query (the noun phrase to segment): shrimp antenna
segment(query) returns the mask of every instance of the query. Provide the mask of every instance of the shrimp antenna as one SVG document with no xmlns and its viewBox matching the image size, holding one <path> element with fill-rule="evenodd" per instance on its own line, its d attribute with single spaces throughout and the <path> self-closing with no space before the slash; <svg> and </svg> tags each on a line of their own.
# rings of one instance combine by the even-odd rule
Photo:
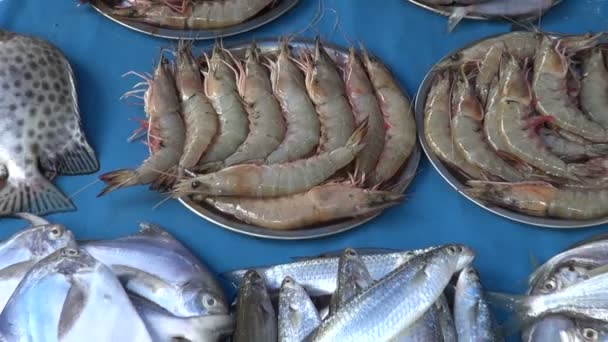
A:
<svg viewBox="0 0 608 342">
<path fill-rule="evenodd" d="M 69 199 L 72 199 L 80 193 L 85 190 L 89 188 L 102 180 L 98 179 L 100 178 L 96 178 L 95 180 L 85 185 L 79 189 L 68 196 Z"/>
<path fill-rule="evenodd" d="M 156 209 L 160 206 L 173 198 L 171 194 L 171 192 L 166 192 L 161 194 L 165 197 L 151 208 L 154 210 Z"/>
<path fill-rule="evenodd" d="M 314 14 L 310 23 L 305 27 L 301 30 L 291 35 L 293 37 L 297 35 L 301 35 L 313 27 L 319 24 L 323 17 L 324 16 L 325 8 L 323 0 L 319 0 L 317 9 Z"/>
</svg>

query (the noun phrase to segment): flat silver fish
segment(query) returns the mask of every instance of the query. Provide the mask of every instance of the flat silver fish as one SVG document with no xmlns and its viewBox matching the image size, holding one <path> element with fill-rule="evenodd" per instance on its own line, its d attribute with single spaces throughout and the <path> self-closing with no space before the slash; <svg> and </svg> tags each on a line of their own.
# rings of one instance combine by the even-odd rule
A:
<svg viewBox="0 0 608 342">
<path fill-rule="evenodd" d="M 399 267 L 343 306 L 339 311 L 329 317 L 316 331 L 312 337 L 312 341 L 384 341 L 397 337 L 399 333 L 413 324 L 439 299 L 454 273 L 462 269 L 471 263 L 474 257 L 473 251 L 463 245 L 446 245 L 417 256 Z"/>
<path fill-rule="evenodd" d="M 175 316 L 170 313 L 159 306 L 145 299 L 138 296 L 130 296 L 131 301 L 146 325 L 153 340 L 161 342 L 179 340 L 183 340 L 195 342 L 206 342 L 217 341 L 224 337 L 232 334 L 234 330 L 234 318 L 229 315 L 212 315 L 184 318 Z"/>
<path fill-rule="evenodd" d="M 112 268 L 127 290 L 159 305 L 178 317 L 189 317 L 213 314 L 228 314 L 228 308 L 223 290 L 209 269 L 179 242 L 169 234 L 157 226 L 143 222 L 137 234 L 113 240 L 95 241 L 89 241 L 81 244 L 82 248 L 94 257 Z"/>
<path fill-rule="evenodd" d="M 152 341 L 143 322 L 134 308 L 120 283 L 109 268 L 81 250 L 72 248 L 64 248 L 50 255 L 39 262 L 31 269 L 16 290 L 0 315 L 0 340 L 13 341 L 52 341 L 73 342 L 92 341 L 96 342 L 119 341 L 132 341 L 145 342 Z"/>
<path fill-rule="evenodd" d="M 253 271 L 248 271 L 242 281 L 237 298 L 236 311 L 236 324 L 235 333 L 233 337 L 233 342 L 270 342 L 277 341 L 277 317 L 263 280 L 257 272 Z"/>
<path fill-rule="evenodd" d="M 373 284 L 374 280 L 365 265 L 363 261 L 354 249 L 346 248 L 340 257 L 339 261 L 336 291 L 334 293 L 331 298 L 329 313 L 331 314 L 336 312 L 347 302 Z"/>
<path fill-rule="evenodd" d="M 484 297 L 480 280 L 477 271 L 471 267 L 467 267 L 459 274 L 457 282 L 454 304 L 454 318 L 456 329 L 458 336 L 458 340 L 474 342 L 483 342 L 498 341 L 499 339 L 496 333 L 495 319 L 492 314 L 489 306 Z"/>
<path fill-rule="evenodd" d="M 278 342 L 298 342 L 302 341 L 316 329 L 321 323 L 321 319 L 315 306 L 303 287 L 298 284 L 288 276 L 283 282 L 280 292 L 279 299 L 278 322 Z"/>
<path fill-rule="evenodd" d="M 74 204 L 46 178 L 41 171 L 54 174 L 82 174 L 96 172 L 99 167 L 97 159 L 82 130 L 73 73 L 69 63 L 60 51 L 49 43 L 41 39 L 0 30 L 0 215 L 21 212 L 28 212 L 41 215 L 54 212 L 74 210 Z"/>
</svg>

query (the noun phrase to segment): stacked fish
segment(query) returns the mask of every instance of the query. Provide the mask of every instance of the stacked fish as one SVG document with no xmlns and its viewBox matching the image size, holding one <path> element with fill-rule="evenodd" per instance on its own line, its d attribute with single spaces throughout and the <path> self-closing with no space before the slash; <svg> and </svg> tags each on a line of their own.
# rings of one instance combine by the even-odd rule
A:
<svg viewBox="0 0 608 342">
<path fill-rule="evenodd" d="M 546 11 L 562 0 L 411 0 L 415 3 L 419 3 L 432 8 L 443 13 L 449 13 L 449 31 L 453 30 L 456 25 L 465 17 L 482 18 L 490 19 L 495 18 L 517 20 L 529 20 L 538 17 Z"/>
<path fill-rule="evenodd" d="M 82 3 L 91 2 L 96 5 L 103 5 L 109 8 L 109 13 L 115 16 L 127 18 L 134 21 L 150 24 L 155 26 L 176 29 L 200 30 L 217 29 L 233 26 L 251 19 L 269 6 L 273 6 L 277 0 L 154 0 L 81 0 Z"/>
<path fill-rule="evenodd" d="M 567 219 L 584 220 L 605 217 L 608 213 L 608 189 L 608 96 L 608 73 L 600 43 L 601 35 L 553 37 L 533 32 L 515 32 L 481 41 L 440 62 L 433 71 L 434 79 L 424 103 L 424 137 L 433 154 L 466 179 L 470 188 L 465 190 L 469 195 L 506 208 L 532 215 Z"/>
<path fill-rule="evenodd" d="M 374 341 L 493 341 L 497 340 L 493 318 L 483 297 L 478 275 L 470 265 L 475 255 L 468 247 L 460 245 L 446 245 L 422 250 L 395 252 L 370 252 L 358 254 L 354 249 L 346 249 L 337 256 L 330 254 L 275 266 L 230 272 L 226 276 L 240 286 L 236 304 L 236 326 L 233 341 Z M 452 315 L 444 292 L 453 276 L 458 273 Z M 276 297 L 278 291 L 278 309 L 273 306 L 271 297 Z"/>
<path fill-rule="evenodd" d="M 182 245 L 166 232 L 151 224 L 142 224 L 138 234 L 113 240 L 76 242 L 72 233 L 61 225 L 52 224 L 33 216 L 23 216 L 31 221 L 32 226 L 14 235 L 0 244 L 0 341 L 151 341 L 164 342 L 179 339 L 189 341 L 215 341 L 232 332 L 234 323 L 228 311 L 222 290 L 207 268 L 202 264 Z"/>
<path fill-rule="evenodd" d="M 262 56 L 254 43 L 247 49 L 242 60 L 216 44 L 210 57 L 204 56 L 204 69 L 200 67 L 187 43 L 182 43 L 176 54 L 175 71 L 163 56 L 152 77 L 143 75 L 149 88 L 136 89 L 127 95 L 142 93 L 148 118 L 148 141 L 152 155 L 137 169 L 110 172 L 99 177 L 108 185 L 100 195 L 125 186 L 152 183 L 153 190 L 170 188 L 175 197 L 190 197 L 247 223 L 274 229 L 294 229 L 343 218 L 365 215 L 397 203 L 409 177 L 398 176 L 414 151 L 416 143 L 416 128 L 408 99 L 386 67 L 363 51 L 362 60 L 353 48 L 349 52 L 332 58 L 317 38 L 315 46 L 309 44 L 292 54 L 287 40 Z"/>
</svg>

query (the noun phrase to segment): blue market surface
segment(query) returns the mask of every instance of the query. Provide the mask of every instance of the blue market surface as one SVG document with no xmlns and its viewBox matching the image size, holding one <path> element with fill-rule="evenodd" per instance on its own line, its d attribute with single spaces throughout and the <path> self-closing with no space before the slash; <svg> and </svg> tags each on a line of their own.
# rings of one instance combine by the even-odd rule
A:
<svg viewBox="0 0 608 342">
<path fill-rule="evenodd" d="M 302 241 L 265 240 L 234 233 L 203 220 L 173 199 L 154 208 L 165 197 L 142 186 L 121 190 L 100 198 L 95 195 L 104 187 L 96 178 L 102 173 L 117 169 L 137 166 L 148 155 L 147 147 L 140 143 L 127 143 L 126 139 L 138 125 L 129 119 L 143 117 L 143 107 L 118 100 L 135 82 L 134 78 L 120 77 L 129 70 L 150 72 L 161 48 L 175 46 L 174 42 L 148 36 L 117 25 L 87 6 L 77 6 L 75 1 L 9 1 L 0 2 L 0 26 L 5 29 L 46 39 L 60 48 L 71 62 L 76 74 L 81 111 L 87 136 L 98 153 L 102 169 L 93 175 L 59 177 L 55 183 L 76 203 L 77 211 L 47 216 L 48 220 L 66 225 L 81 239 L 112 238 L 136 231 L 139 222 L 146 221 L 161 225 L 173 234 L 218 273 L 237 268 L 286 262 L 293 257 L 317 254 L 349 247 L 373 247 L 408 249 L 453 242 L 471 246 L 478 253 L 475 263 L 487 290 L 523 293 L 526 287 L 526 279 L 532 268 L 531 257 L 543 261 L 575 242 L 606 231 L 606 226 L 587 229 L 561 230 L 538 228 L 506 220 L 480 208 L 454 191 L 424 159 L 403 203 L 387 210 L 378 218 L 351 231 L 328 238 Z M 317 29 L 325 40 L 344 46 L 361 42 L 390 67 L 409 95 L 415 94 L 422 79 L 434 63 L 451 51 L 483 37 L 510 31 L 511 24 L 502 22 L 463 21 L 452 34 L 447 34 L 447 19 L 401 0 L 324 0 L 325 10 L 319 24 L 302 34 L 311 38 Z M 571 1 L 562 3 L 543 17 L 540 27 L 547 32 L 578 33 L 604 30 L 608 22 L 608 3 L 597 1 Z M 226 40 L 232 43 L 292 34 L 307 29 L 318 12 L 318 1 L 302 0 L 296 7 L 277 20 L 258 29 Z M 22 221 L 3 219 L 0 238 L 5 238 L 25 225 Z M 212 42 L 198 42 L 198 48 L 208 48 Z"/>
</svg>

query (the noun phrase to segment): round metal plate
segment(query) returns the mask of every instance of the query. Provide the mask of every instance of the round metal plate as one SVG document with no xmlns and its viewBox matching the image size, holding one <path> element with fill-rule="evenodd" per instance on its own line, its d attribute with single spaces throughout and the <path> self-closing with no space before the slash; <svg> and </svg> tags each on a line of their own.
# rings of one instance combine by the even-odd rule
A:
<svg viewBox="0 0 608 342">
<path fill-rule="evenodd" d="M 450 6 L 432 5 L 427 3 L 423 0 L 407 0 L 410 2 L 418 6 L 438 14 L 449 17 L 453 12 L 452 8 Z M 490 16 L 475 14 L 474 12 L 464 17 L 464 18 L 468 19 L 479 20 L 505 20 L 504 16 Z M 522 17 L 514 17 L 514 18 L 527 20 L 536 18 L 539 15 L 532 15 L 534 16 Z M 548 10 L 554 7 L 564 0 L 557 0 Z"/>
<path fill-rule="evenodd" d="M 433 166 L 448 183 L 462 195 L 479 206 L 493 213 L 508 219 L 531 225 L 550 228 L 560 228 L 565 229 L 589 227 L 608 223 L 608 217 L 599 219 L 587 220 L 572 220 L 537 217 L 491 205 L 470 196 L 462 191 L 467 188 L 466 181 L 463 177 L 436 157 L 432 151 L 424 136 L 424 110 L 426 99 L 437 71 L 431 70 L 425 77 L 417 93 L 415 104 L 415 114 L 419 139 L 423 150 Z M 452 56 L 457 54 L 463 50 L 486 40 L 502 36 L 500 35 L 494 35 L 474 42 L 452 52 L 436 63 L 438 64 L 447 60 Z"/>
<path fill-rule="evenodd" d="M 307 227 L 296 230 L 272 230 L 245 223 L 218 211 L 209 205 L 197 203 L 189 198 L 179 198 L 181 203 L 199 216 L 217 225 L 235 232 L 262 238 L 290 240 L 301 239 L 312 239 L 337 234 L 352 229 L 365 223 L 378 216 L 381 212 L 362 217 L 340 220 L 315 226 Z M 414 178 L 421 156 L 420 148 L 417 143 L 412 154 L 402 169 L 398 182 L 403 185 L 397 191 L 404 192 Z M 348 57 L 348 50 L 344 48 L 330 44 L 325 44 L 326 51 L 339 63 Z M 257 46 L 261 49 L 262 53 L 276 53 L 278 49 L 278 39 L 256 41 Z M 308 50 L 314 48 L 314 41 L 302 39 L 290 41 L 291 51 Z M 250 42 L 239 44 L 226 47 L 237 57 L 243 57 Z"/>
<path fill-rule="evenodd" d="M 104 16 L 119 24 L 136 31 L 157 37 L 172 39 L 207 40 L 231 36 L 252 30 L 268 23 L 276 19 L 285 13 L 297 4 L 299 0 L 277 0 L 271 6 L 252 18 L 242 23 L 224 28 L 211 30 L 184 30 L 165 28 L 159 27 L 118 16 L 111 15 L 111 9 L 101 0 L 90 0 L 91 6 Z"/>
</svg>

